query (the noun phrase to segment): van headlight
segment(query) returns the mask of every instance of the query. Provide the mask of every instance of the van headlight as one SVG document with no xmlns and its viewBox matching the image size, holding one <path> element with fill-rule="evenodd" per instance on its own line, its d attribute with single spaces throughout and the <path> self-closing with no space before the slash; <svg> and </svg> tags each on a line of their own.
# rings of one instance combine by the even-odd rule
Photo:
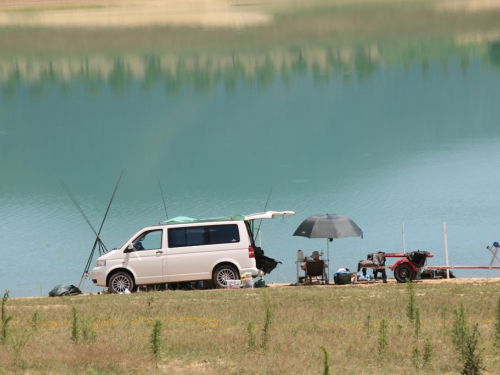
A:
<svg viewBox="0 0 500 375">
<path fill-rule="evenodd" d="M 101 267 L 106 266 L 106 260 L 97 260 L 95 266 L 97 267 Z"/>
</svg>

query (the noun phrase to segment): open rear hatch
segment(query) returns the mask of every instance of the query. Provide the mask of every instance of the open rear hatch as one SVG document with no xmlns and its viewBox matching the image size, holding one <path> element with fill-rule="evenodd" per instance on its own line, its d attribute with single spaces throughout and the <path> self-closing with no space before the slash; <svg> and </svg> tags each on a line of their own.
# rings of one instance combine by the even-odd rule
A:
<svg viewBox="0 0 500 375">
<path fill-rule="evenodd" d="M 266 274 L 271 273 L 281 262 L 269 257 L 265 256 L 263 249 L 255 244 L 254 229 L 255 229 L 253 221 L 256 220 L 268 219 L 272 219 L 278 216 L 288 216 L 296 214 L 292 211 L 269 211 L 265 212 L 257 213 L 246 215 L 244 220 L 247 222 L 247 227 L 254 251 L 256 262 L 256 267 L 261 270 Z"/>
</svg>

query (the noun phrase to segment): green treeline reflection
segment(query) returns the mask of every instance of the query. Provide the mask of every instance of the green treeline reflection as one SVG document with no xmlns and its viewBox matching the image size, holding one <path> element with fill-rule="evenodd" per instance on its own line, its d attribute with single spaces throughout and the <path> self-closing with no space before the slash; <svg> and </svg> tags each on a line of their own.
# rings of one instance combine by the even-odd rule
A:
<svg viewBox="0 0 500 375">
<path fill-rule="evenodd" d="M 98 96 L 104 87 L 108 85 L 113 94 L 120 95 L 129 91 L 134 81 L 139 82 L 143 91 L 148 92 L 161 85 L 169 94 L 189 87 L 200 93 L 209 92 L 221 83 L 228 92 L 235 91 L 241 82 L 261 88 L 266 88 L 277 78 L 289 83 L 296 77 L 311 74 L 318 83 L 339 75 L 346 80 L 366 80 L 371 78 L 377 70 L 419 64 L 425 76 L 431 61 L 438 61 L 445 70 L 451 60 L 458 60 L 464 73 L 468 71 L 471 59 L 479 57 L 483 63 L 500 70 L 500 41 L 461 45 L 452 40 L 442 42 L 410 43 L 400 41 L 389 44 L 375 44 L 347 47 L 295 48 L 250 53 L 200 54 L 180 55 L 158 54 L 89 55 L 85 57 L 62 56 L 36 57 L 18 57 L 0 58 L 0 87 L 3 94 L 8 97 L 14 96 L 20 87 L 26 85 L 32 97 L 41 97 L 49 87 L 58 87 L 64 96 L 70 96 L 74 85 L 82 84 L 86 93 L 91 96 Z"/>
</svg>

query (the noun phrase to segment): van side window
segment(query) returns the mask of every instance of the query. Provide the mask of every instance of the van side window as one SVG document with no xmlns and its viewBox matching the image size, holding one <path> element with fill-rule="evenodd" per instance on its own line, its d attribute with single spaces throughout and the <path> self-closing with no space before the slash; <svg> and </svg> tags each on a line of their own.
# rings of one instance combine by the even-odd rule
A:
<svg viewBox="0 0 500 375">
<path fill-rule="evenodd" d="M 210 244 L 236 243 L 240 242 L 239 231 L 237 225 L 231 224 L 232 225 L 227 225 L 209 226 L 209 234 Z"/>
<path fill-rule="evenodd" d="M 202 245 L 206 244 L 205 233 L 205 227 L 189 227 L 191 228 L 186 228 L 186 246 L 195 246 Z"/>
<path fill-rule="evenodd" d="M 170 248 L 181 247 L 186 246 L 186 233 L 185 228 L 177 228 L 173 229 L 168 229 L 168 243 Z"/>
<path fill-rule="evenodd" d="M 240 242 L 239 230 L 237 224 L 230 224 L 226 225 L 211 225 L 196 227 L 174 228 L 168 230 L 168 242 L 170 248 L 190 246 L 195 246 L 230 243 L 236 243 Z"/>
<path fill-rule="evenodd" d="M 161 249 L 162 247 L 162 230 L 155 230 L 151 231 L 141 234 L 134 242 L 134 246 L 137 251 Z"/>
</svg>

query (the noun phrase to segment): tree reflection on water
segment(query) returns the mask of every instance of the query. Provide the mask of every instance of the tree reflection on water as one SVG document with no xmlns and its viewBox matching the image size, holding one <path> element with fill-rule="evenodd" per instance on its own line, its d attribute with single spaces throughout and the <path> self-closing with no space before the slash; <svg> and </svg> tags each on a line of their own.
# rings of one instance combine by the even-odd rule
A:
<svg viewBox="0 0 500 375">
<path fill-rule="evenodd" d="M 125 55 L 110 57 L 96 55 L 77 58 L 72 56 L 18 57 L 0 60 L 0 85 L 3 96 L 12 97 L 21 85 L 27 85 L 32 97 L 42 97 L 48 87 L 60 87 L 62 95 L 70 95 L 72 86 L 81 82 L 87 95 L 96 97 L 106 84 L 115 95 L 122 95 L 130 89 L 135 80 L 144 92 L 150 92 L 155 86 L 163 86 L 167 93 L 176 93 L 184 87 L 189 87 L 200 93 L 208 93 L 220 84 L 229 92 L 234 92 L 241 83 L 263 89 L 270 86 L 277 78 L 288 84 L 295 77 L 312 75 L 317 85 L 333 76 L 339 76 L 348 81 L 354 77 L 359 81 L 370 79 L 380 69 L 417 64 L 421 66 L 422 73 L 426 77 L 431 61 L 438 61 L 444 70 L 453 59 L 458 60 L 462 70 L 466 75 L 472 58 L 479 58 L 500 69 L 500 42 L 487 42 L 484 47 L 475 45 L 457 46 L 446 41 L 440 45 L 435 43 L 431 46 L 424 44 L 407 45 L 402 48 L 398 45 L 357 45 L 353 47 L 300 48 L 265 51 L 260 53 L 202 54 L 171 55 L 167 54 Z"/>
</svg>

